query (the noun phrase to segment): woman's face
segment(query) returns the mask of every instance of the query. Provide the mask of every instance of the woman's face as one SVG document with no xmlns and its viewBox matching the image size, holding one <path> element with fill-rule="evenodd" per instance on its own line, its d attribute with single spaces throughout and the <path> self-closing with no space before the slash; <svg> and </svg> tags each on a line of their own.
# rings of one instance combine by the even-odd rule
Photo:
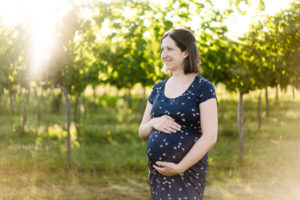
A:
<svg viewBox="0 0 300 200">
<path fill-rule="evenodd" d="M 167 71 L 171 70 L 172 71 L 176 70 L 181 69 L 183 70 L 184 66 L 184 60 L 187 56 L 188 55 L 186 49 L 185 51 L 181 51 L 181 50 L 178 46 L 177 48 L 175 41 L 170 37 L 168 36 L 162 40 L 161 47 L 161 59 L 163 60 L 164 66 Z"/>
</svg>

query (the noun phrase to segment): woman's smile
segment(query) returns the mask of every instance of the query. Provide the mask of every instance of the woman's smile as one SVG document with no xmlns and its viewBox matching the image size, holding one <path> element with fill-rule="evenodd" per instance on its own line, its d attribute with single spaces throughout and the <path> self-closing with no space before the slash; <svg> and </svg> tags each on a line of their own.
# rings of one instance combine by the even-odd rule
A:
<svg viewBox="0 0 300 200">
<path fill-rule="evenodd" d="M 174 70 L 178 68 L 183 68 L 183 63 L 186 56 L 186 53 L 180 50 L 180 48 L 178 48 L 174 40 L 170 37 L 167 37 L 163 39 L 161 46 L 161 58 L 164 63 L 165 67 L 170 70 Z"/>
</svg>

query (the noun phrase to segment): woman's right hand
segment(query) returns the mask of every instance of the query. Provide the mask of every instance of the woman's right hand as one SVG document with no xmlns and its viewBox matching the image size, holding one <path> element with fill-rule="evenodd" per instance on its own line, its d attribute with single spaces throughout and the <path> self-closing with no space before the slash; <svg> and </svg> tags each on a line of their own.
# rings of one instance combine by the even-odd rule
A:
<svg viewBox="0 0 300 200">
<path fill-rule="evenodd" d="M 163 116 L 155 118 L 152 119 L 152 127 L 157 130 L 162 132 L 170 134 L 170 133 L 174 133 L 178 131 L 180 131 L 181 127 L 180 124 L 176 123 L 174 118 L 171 117 L 167 115 L 163 115 Z"/>
</svg>

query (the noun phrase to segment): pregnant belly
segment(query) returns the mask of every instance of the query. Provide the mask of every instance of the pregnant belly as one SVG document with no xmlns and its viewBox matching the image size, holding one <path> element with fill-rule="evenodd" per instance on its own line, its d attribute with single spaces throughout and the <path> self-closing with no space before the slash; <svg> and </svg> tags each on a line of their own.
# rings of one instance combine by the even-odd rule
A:
<svg viewBox="0 0 300 200">
<path fill-rule="evenodd" d="M 178 163 L 186 154 L 197 140 L 199 139 L 200 135 L 198 129 L 194 129 L 182 128 L 182 130 L 178 132 L 169 134 L 164 133 L 157 130 L 153 130 L 148 139 L 147 146 L 147 153 L 148 159 L 151 163 L 155 163 L 157 161 L 164 161 Z"/>
</svg>

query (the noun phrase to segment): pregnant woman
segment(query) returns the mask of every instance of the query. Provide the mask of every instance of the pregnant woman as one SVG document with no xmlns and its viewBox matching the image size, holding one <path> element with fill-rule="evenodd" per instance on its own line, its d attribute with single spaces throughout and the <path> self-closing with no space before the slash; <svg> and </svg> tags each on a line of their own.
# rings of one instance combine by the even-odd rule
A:
<svg viewBox="0 0 300 200">
<path fill-rule="evenodd" d="M 217 101 L 214 87 L 211 82 L 199 75 L 199 65 L 200 61 L 195 39 L 194 35 L 189 31 L 185 29 L 174 29 L 165 33 L 161 40 L 161 55 L 164 65 L 163 70 L 172 76 L 155 84 L 149 97 L 142 121 L 139 128 L 139 138 L 148 139 L 147 146 L 147 150 L 149 174 L 149 181 L 152 200 L 203 200 L 208 163 L 208 150 L 216 143 L 218 126 L 217 113 Z"/>
</svg>

